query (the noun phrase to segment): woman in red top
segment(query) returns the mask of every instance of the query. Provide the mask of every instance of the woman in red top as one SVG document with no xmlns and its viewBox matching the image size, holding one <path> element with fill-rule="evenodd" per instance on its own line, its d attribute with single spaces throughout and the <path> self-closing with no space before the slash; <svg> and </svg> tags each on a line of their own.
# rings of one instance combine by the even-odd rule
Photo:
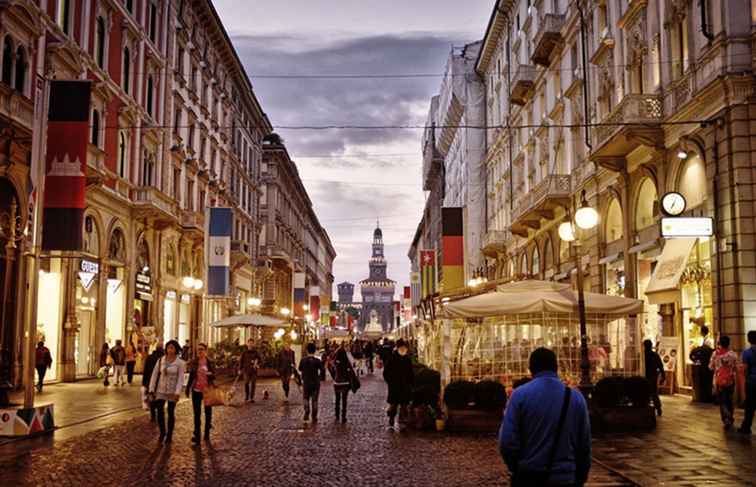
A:
<svg viewBox="0 0 756 487">
<path fill-rule="evenodd" d="M 186 395 L 188 398 L 191 392 L 194 417 L 194 434 L 191 442 L 196 444 L 200 442 L 201 416 L 201 411 L 203 403 L 204 392 L 207 387 L 213 384 L 214 376 L 214 364 L 207 356 L 207 346 L 201 342 L 197 347 L 197 356 L 190 362 L 190 374 L 186 389 Z M 205 406 L 205 422 L 204 437 L 205 441 L 209 441 L 210 430 L 212 427 L 212 407 Z"/>
</svg>

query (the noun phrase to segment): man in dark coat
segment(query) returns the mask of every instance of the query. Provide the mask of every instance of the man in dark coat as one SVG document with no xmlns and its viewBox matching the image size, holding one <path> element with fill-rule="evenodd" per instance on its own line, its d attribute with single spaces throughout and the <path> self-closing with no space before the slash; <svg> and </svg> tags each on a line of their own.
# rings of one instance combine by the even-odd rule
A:
<svg viewBox="0 0 756 487">
<path fill-rule="evenodd" d="M 145 362 L 142 379 L 142 386 L 149 389 L 150 381 L 155 367 L 160 358 L 164 355 L 163 345 L 162 343 L 158 343 L 155 350 L 149 355 Z M 156 417 L 157 409 L 153 401 L 149 401 L 149 406 L 151 421 L 155 423 Z"/>
<path fill-rule="evenodd" d="M 384 379 L 388 385 L 388 397 L 387 401 L 389 404 L 388 414 L 389 418 L 389 427 L 394 428 L 397 411 L 399 411 L 400 419 L 400 424 L 405 423 L 408 417 L 409 409 L 414 381 L 414 373 L 411 359 L 408 352 L 408 347 L 404 340 L 400 338 L 397 342 L 396 350 L 392 353 L 385 366 L 384 373 Z"/>
<path fill-rule="evenodd" d="M 650 387 L 652 400 L 658 416 L 662 415 L 661 403 L 658 392 L 658 382 L 665 383 L 665 373 L 662 361 L 658 353 L 653 350 L 653 342 L 648 339 L 643 341 L 645 364 L 645 375 Z"/>
</svg>

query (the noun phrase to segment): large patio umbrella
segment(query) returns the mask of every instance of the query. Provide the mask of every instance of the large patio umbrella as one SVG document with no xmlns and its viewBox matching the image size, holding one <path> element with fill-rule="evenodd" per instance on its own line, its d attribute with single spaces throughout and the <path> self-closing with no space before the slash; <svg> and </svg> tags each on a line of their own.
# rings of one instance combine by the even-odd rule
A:
<svg viewBox="0 0 756 487">
<path fill-rule="evenodd" d="M 513 314 L 550 312 L 555 313 L 578 313 L 578 294 L 569 285 L 547 281 L 525 280 L 498 286 L 496 290 L 483 294 L 445 303 L 441 317 L 450 318 L 480 318 Z M 600 314 L 607 316 L 623 316 L 640 314 L 643 309 L 643 301 L 629 298 L 584 292 L 586 313 Z"/>
<path fill-rule="evenodd" d="M 211 324 L 212 327 L 221 328 L 232 328 L 258 326 L 267 327 L 275 327 L 287 325 L 287 321 L 274 317 L 256 313 L 254 314 L 234 315 L 215 322 Z"/>
</svg>

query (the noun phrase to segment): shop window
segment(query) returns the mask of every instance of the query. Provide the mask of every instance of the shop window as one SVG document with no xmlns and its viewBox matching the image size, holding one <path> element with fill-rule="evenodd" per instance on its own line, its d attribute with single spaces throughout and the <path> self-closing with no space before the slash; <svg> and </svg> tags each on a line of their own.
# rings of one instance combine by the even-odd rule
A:
<svg viewBox="0 0 756 487">
<path fill-rule="evenodd" d="M 623 217 L 621 208 L 619 202 L 616 198 L 613 198 L 609 205 L 606 218 L 605 237 L 606 243 L 611 242 L 623 238 Z"/>
<path fill-rule="evenodd" d="M 153 116 L 153 104 L 154 80 L 152 75 L 149 75 L 147 81 L 146 105 L 147 113 L 151 116 Z"/>
<path fill-rule="evenodd" d="M 685 346 L 685 374 L 684 381 L 686 385 L 692 385 L 691 362 L 689 356 L 692 349 L 701 345 L 704 340 L 702 330 L 704 326 L 713 331 L 712 283 L 711 276 L 711 241 L 707 238 L 698 239 L 692 250 L 686 267 L 682 274 L 680 281 L 681 293 L 681 304 L 683 316 L 683 338 Z M 713 349 L 714 344 L 710 341 L 708 343 Z M 711 340 L 711 334 L 707 339 Z"/>
<path fill-rule="evenodd" d="M 95 48 L 95 58 L 98 66 L 103 69 L 105 68 L 105 54 L 106 32 L 106 24 L 104 19 L 101 16 L 97 18 L 96 25 Z"/>
<path fill-rule="evenodd" d="M 541 270 L 540 261 L 540 252 L 537 245 L 534 248 L 531 260 L 531 275 L 539 278 Z"/>
<path fill-rule="evenodd" d="M 636 202 L 635 229 L 638 231 L 648 227 L 655 222 L 656 207 L 658 198 L 655 183 L 649 178 L 645 178 L 641 184 Z"/>
<path fill-rule="evenodd" d="M 128 12 L 133 14 L 134 1 L 132 0 L 125 0 L 125 6 Z"/>
<path fill-rule="evenodd" d="M 65 34 L 70 34 L 70 14 L 71 0 L 58 0 L 56 16 L 56 21 L 58 25 Z"/>
<path fill-rule="evenodd" d="M 84 222 L 84 236 L 83 240 L 84 246 L 84 251 L 95 256 L 99 256 L 99 233 L 94 218 L 90 215 L 86 215 Z"/>
<path fill-rule="evenodd" d="M 154 181 L 155 163 L 155 159 L 154 155 L 146 151 L 145 151 L 144 155 L 142 171 L 142 186 L 148 187 L 153 185 Z"/>
</svg>

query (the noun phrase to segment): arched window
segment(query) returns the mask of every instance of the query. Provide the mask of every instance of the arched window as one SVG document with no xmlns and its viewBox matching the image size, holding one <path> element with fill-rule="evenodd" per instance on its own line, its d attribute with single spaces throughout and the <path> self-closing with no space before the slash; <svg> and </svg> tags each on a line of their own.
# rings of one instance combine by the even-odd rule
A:
<svg viewBox="0 0 756 487">
<path fill-rule="evenodd" d="M 685 197 L 687 209 L 691 209 L 700 206 L 706 199 L 707 192 L 706 181 L 706 173 L 704 163 L 700 156 L 696 154 L 689 157 L 686 161 L 680 173 L 678 184 L 679 192 Z"/>
<path fill-rule="evenodd" d="M 555 262 L 553 256 L 554 255 L 552 246 L 552 242 L 551 238 L 547 238 L 544 242 L 543 247 L 543 270 L 547 271 L 551 270 L 554 266 Z"/>
<path fill-rule="evenodd" d="M 19 46 L 16 52 L 16 59 L 15 84 L 14 88 L 21 93 L 25 93 L 26 75 L 28 63 L 27 62 L 27 58 L 25 50 L 23 46 Z"/>
<path fill-rule="evenodd" d="M 606 218 L 605 237 L 606 242 L 611 242 L 623 238 L 623 217 L 621 208 L 617 198 L 613 198 L 609 205 Z"/>
<path fill-rule="evenodd" d="M 151 117 L 153 114 L 153 101 L 154 81 L 152 75 L 149 75 L 147 81 L 146 105 L 147 112 Z"/>
<path fill-rule="evenodd" d="M 126 178 L 126 171 L 128 147 L 128 137 L 125 131 L 121 131 L 119 135 L 118 158 L 118 165 L 117 169 L 118 175 L 122 178 Z"/>
<path fill-rule="evenodd" d="M 102 17 L 98 17 L 96 24 L 95 51 L 95 56 L 97 64 L 100 68 L 105 68 L 105 53 L 106 31 L 106 26 L 105 21 Z"/>
<path fill-rule="evenodd" d="M 129 47 L 125 47 L 123 53 L 123 61 L 122 82 L 122 86 L 127 95 L 130 91 L 130 55 Z"/>
<path fill-rule="evenodd" d="M 142 173 L 142 186 L 148 187 L 153 185 L 154 169 L 154 156 L 146 150 L 144 154 Z"/>
<path fill-rule="evenodd" d="M 540 252 L 537 244 L 534 248 L 531 260 L 531 274 L 536 277 L 540 276 L 541 269 L 540 262 Z"/>
<path fill-rule="evenodd" d="M 70 0 L 58 0 L 57 10 L 56 15 L 56 20 L 58 25 L 65 34 L 70 34 Z"/>
<path fill-rule="evenodd" d="M 99 147 L 99 142 L 100 120 L 100 116 L 98 110 L 94 109 L 92 112 L 91 140 L 91 144 L 95 146 L 95 147 Z"/>
<path fill-rule="evenodd" d="M 524 252 L 521 256 L 520 269 L 520 273 L 523 274 L 528 274 L 528 269 L 527 254 L 528 253 Z"/>
<path fill-rule="evenodd" d="M 635 229 L 639 231 L 653 224 L 654 224 L 654 209 L 657 199 L 657 191 L 654 182 L 649 178 L 645 178 L 641 184 L 636 201 L 635 224 Z"/>
<path fill-rule="evenodd" d="M 5 36 L 2 54 L 2 82 L 10 87 L 12 79 L 14 57 L 13 42 L 10 36 Z"/>
</svg>

